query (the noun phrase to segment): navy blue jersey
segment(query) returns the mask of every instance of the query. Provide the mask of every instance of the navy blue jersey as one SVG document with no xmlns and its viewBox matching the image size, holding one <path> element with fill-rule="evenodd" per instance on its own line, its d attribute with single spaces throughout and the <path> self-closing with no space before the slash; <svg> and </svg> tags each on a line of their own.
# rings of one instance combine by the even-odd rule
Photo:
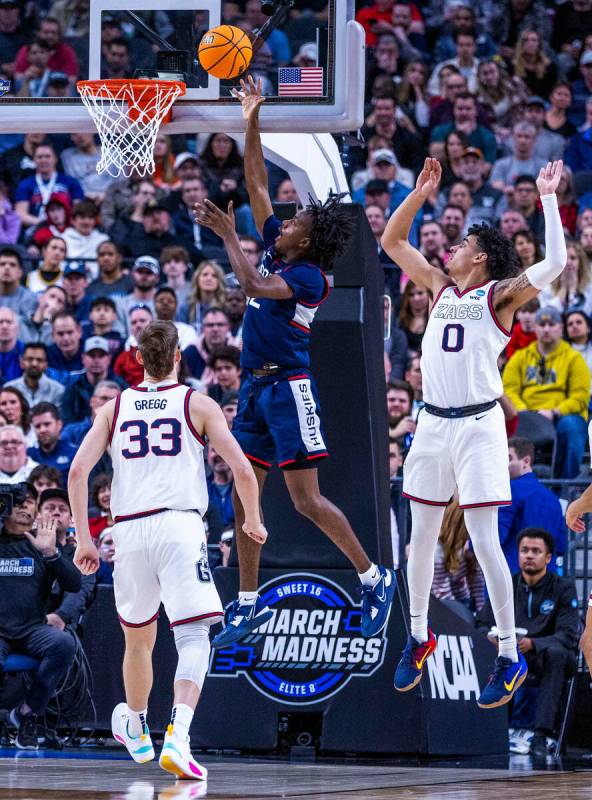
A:
<svg viewBox="0 0 592 800">
<path fill-rule="evenodd" d="M 278 218 L 272 216 L 264 223 L 263 236 L 266 249 L 259 271 L 265 277 L 270 274 L 279 274 L 293 291 L 293 296 L 285 300 L 262 298 L 249 298 L 243 326 L 243 348 L 241 360 L 242 366 L 248 369 L 258 369 L 268 362 L 278 364 L 283 367 L 308 367 L 310 363 L 310 330 L 317 308 L 328 297 L 329 287 L 323 271 L 316 265 L 306 262 L 287 264 L 275 255 L 274 243 L 282 223 Z"/>
</svg>

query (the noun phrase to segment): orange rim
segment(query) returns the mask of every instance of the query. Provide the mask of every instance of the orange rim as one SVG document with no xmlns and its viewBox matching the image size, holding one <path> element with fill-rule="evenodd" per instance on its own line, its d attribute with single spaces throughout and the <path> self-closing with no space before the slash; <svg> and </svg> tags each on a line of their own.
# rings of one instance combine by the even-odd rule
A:
<svg viewBox="0 0 592 800">
<path fill-rule="evenodd" d="M 107 79 L 103 80 L 86 80 L 77 82 L 77 88 L 80 93 L 84 89 L 88 95 L 108 100 L 113 95 L 117 100 L 132 101 L 136 107 L 129 115 L 132 119 L 141 115 L 150 118 L 154 116 L 154 112 L 148 107 L 158 93 L 178 89 L 178 96 L 184 95 L 186 91 L 186 83 L 179 81 L 140 79 Z M 162 121 L 167 123 L 171 116 L 170 109 L 165 115 Z"/>
</svg>

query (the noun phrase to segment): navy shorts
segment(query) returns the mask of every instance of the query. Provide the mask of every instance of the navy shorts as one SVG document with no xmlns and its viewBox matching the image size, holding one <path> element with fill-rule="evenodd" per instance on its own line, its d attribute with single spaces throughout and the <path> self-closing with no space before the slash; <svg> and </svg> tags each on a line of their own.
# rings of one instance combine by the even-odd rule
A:
<svg viewBox="0 0 592 800">
<path fill-rule="evenodd" d="M 314 378 L 307 369 L 297 368 L 292 370 L 284 370 L 276 375 L 259 377 L 249 374 L 243 383 L 239 395 L 237 415 L 234 421 L 232 431 L 248 459 L 258 467 L 268 469 L 276 462 L 281 469 L 299 469 L 316 466 L 317 462 L 328 455 L 321 421 L 318 394 Z"/>
</svg>

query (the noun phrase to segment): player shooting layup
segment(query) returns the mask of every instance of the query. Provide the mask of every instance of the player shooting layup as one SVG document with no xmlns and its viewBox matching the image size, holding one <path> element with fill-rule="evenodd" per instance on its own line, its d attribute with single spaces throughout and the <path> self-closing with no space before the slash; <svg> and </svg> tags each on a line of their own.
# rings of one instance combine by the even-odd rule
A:
<svg viewBox="0 0 592 800">
<path fill-rule="evenodd" d="M 545 259 L 517 275 L 517 258 L 512 243 L 498 231 L 485 225 L 473 225 L 461 243 L 452 249 L 448 277 L 432 265 L 407 240 L 414 217 L 441 180 L 441 167 L 436 159 L 427 158 L 414 189 L 389 220 L 381 241 L 384 249 L 415 282 L 429 290 L 434 301 L 422 345 L 423 393 L 425 404 L 404 469 L 404 494 L 411 500 L 412 532 L 407 572 L 410 596 L 411 633 L 395 674 L 395 689 L 408 691 L 420 681 L 425 660 L 436 648 L 436 638 L 427 626 L 428 605 L 434 567 L 434 554 L 445 508 L 456 487 L 476 556 L 483 570 L 499 634 L 499 652 L 493 672 L 477 703 L 487 709 L 507 703 L 527 676 L 526 660 L 517 652 L 511 576 L 498 539 L 497 506 L 511 503 L 506 435 L 502 410 L 497 401 L 503 390 L 496 360 L 508 342 L 515 311 L 561 274 L 567 259 L 565 241 L 555 193 L 562 172 L 562 161 L 550 163 L 540 171 L 537 181 L 545 216 Z"/>
<path fill-rule="evenodd" d="M 227 215 L 207 200 L 195 206 L 196 221 L 211 228 L 223 239 L 232 267 L 249 299 L 243 327 L 242 367 L 248 378 L 242 384 L 233 432 L 247 457 L 253 463 L 261 491 L 269 468 L 275 460 L 283 471 L 288 491 L 297 510 L 312 520 L 349 559 L 358 572 L 362 585 L 362 614 L 361 631 L 364 636 L 375 636 L 386 624 L 396 584 L 394 572 L 371 563 L 342 512 L 319 492 L 317 464 L 327 456 L 314 377 L 310 373 L 309 336 L 316 310 L 329 294 L 325 271 L 330 270 L 351 235 L 349 216 L 334 197 L 324 205 L 312 203 L 290 220 L 282 223 L 273 214 L 259 130 L 259 109 L 264 99 L 251 77 L 234 96 L 241 100 L 246 125 L 245 172 L 249 199 L 257 226 L 264 240 L 266 252 L 259 272 L 244 257 L 236 233 L 231 204 Z M 238 641 L 273 615 L 257 595 L 260 546 L 241 531 L 244 509 L 234 495 L 240 577 L 240 597 L 226 609 L 226 628 L 212 640 L 215 647 Z"/>
<path fill-rule="evenodd" d="M 245 513 L 244 534 L 263 542 L 267 534 L 260 521 L 257 483 L 250 465 L 230 433 L 221 410 L 214 401 L 177 382 L 177 368 L 180 358 L 177 329 L 171 322 L 152 322 L 140 335 L 137 359 L 144 367 L 144 382 L 127 390 L 100 409 L 71 466 L 69 492 L 78 539 L 75 563 L 85 575 L 98 569 L 98 557 L 87 526 L 88 474 L 109 446 L 113 464 L 111 508 L 114 519 L 115 564 L 114 579 L 115 600 L 126 643 L 123 671 L 127 703 L 118 704 L 112 715 L 113 735 L 127 748 L 134 761 L 143 763 L 155 757 L 146 720 L 148 699 L 152 685 L 152 659 L 159 605 L 163 602 L 173 631 L 179 658 L 174 683 L 174 705 L 159 762 L 161 767 L 181 778 L 206 779 L 208 771 L 192 758 L 189 745 L 189 729 L 208 667 L 210 648 L 208 627 L 222 617 L 222 608 L 209 568 L 202 516 L 208 505 L 203 452 L 205 435 L 231 467 Z"/>
</svg>

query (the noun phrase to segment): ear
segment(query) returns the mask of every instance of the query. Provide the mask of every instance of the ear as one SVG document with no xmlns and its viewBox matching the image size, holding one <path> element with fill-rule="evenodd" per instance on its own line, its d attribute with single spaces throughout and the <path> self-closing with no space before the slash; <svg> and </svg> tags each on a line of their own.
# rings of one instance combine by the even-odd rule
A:
<svg viewBox="0 0 592 800">
<path fill-rule="evenodd" d="M 179 347 L 178 346 L 175 352 L 175 364 L 179 364 L 181 360 L 181 355 L 182 357 L 181 351 Z"/>
<path fill-rule="evenodd" d="M 135 356 L 136 360 L 139 364 L 143 366 L 144 364 L 143 360 L 142 355 L 139 349 L 137 349 Z"/>
</svg>

